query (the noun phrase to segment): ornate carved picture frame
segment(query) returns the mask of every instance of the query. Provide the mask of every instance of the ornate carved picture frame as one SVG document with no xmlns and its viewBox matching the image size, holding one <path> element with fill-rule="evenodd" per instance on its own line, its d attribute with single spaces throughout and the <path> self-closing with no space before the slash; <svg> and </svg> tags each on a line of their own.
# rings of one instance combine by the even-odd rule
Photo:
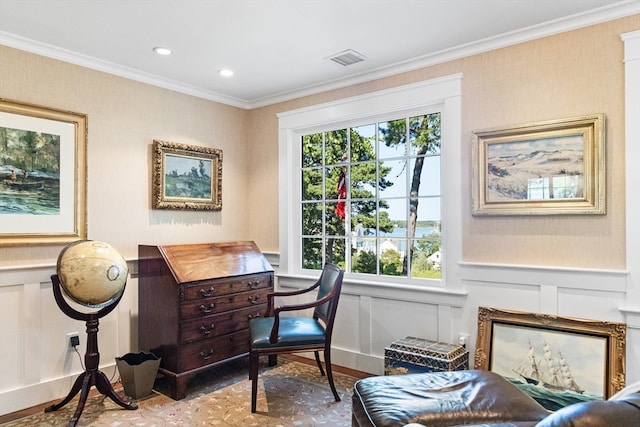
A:
<svg viewBox="0 0 640 427">
<path fill-rule="evenodd" d="M 473 215 L 516 215 L 605 214 L 605 119 L 603 113 L 587 116 L 479 131 L 474 132 L 472 137 L 473 197 Z"/>
<path fill-rule="evenodd" d="M 194 210 L 222 210 L 222 150 L 218 149 L 157 140 L 153 140 L 153 149 L 152 208 L 157 209 Z"/>
<path fill-rule="evenodd" d="M 475 368 L 495 372 L 508 379 L 548 409 L 555 410 L 573 403 L 607 399 L 625 386 L 626 324 L 571 318 L 552 315 L 503 310 L 494 308 L 478 307 L 478 337 L 475 356 Z"/>
</svg>

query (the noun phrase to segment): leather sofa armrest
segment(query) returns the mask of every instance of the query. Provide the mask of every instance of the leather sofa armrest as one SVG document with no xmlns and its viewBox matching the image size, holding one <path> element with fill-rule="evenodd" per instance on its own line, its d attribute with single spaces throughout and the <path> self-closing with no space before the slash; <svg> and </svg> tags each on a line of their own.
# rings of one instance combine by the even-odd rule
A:
<svg viewBox="0 0 640 427">
<path fill-rule="evenodd" d="M 563 408 L 550 415 L 535 426 L 537 427 L 591 427 L 614 426 L 640 426 L 640 393 L 636 393 L 617 400 L 595 401 L 577 403 Z"/>
<path fill-rule="evenodd" d="M 488 424 L 511 423 L 518 426 L 522 425 L 533 426 L 549 414 L 546 409 L 501 376 L 489 371 L 465 370 L 467 371 L 438 372 L 366 378 L 358 381 L 354 386 L 352 417 L 354 426 L 363 427 L 386 426 L 404 426 L 408 423 L 433 427 L 455 426 L 465 424 Z"/>
</svg>

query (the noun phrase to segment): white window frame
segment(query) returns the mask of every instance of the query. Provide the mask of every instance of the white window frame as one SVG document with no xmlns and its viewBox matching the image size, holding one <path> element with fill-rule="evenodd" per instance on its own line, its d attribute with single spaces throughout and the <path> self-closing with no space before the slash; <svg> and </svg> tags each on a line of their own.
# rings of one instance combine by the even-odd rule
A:
<svg viewBox="0 0 640 427">
<path fill-rule="evenodd" d="M 455 270 L 461 255 L 461 140 L 461 73 L 440 78 L 402 86 L 291 111 L 279 113 L 279 240 L 280 252 L 279 275 L 296 276 L 309 275 L 300 266 L 300 222 L 299 203 L 300 186 L 299 167 L 301 147 L 301 136 L 320 129 L 338 128 L 344 122 L 361 122 L 392 114 L 400 116 L 433 111 L 436 107 L 442 114 L 441 143 L 441 202 L 442 234 L 441 251 L 443 266 L 441 281 L 428 281 L 430 285 L 456 287 L 451 281 L 456 278 Z M 410 285 L 427 286 L 424 279 L 414 279 L 384 276 L 379 278 L 371 277 L 370 283 L 378 283 L 382 278 L 385 285 Z"/>
</svg>

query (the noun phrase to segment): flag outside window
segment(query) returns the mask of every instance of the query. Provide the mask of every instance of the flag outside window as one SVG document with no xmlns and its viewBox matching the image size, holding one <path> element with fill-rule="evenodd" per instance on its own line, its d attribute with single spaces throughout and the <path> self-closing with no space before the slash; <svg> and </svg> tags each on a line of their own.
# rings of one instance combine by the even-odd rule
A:
<svg viewBox="0 0 640 427">
<path fill-rule="evenodd" d="M 344 221 L 346 215 L 345 210 L 345 200 L 347 195 L 346 178 L 345 171 L 341 170 L 337 186 L 338 200 L 335 210 L 336 215 Z"/>
</svg>

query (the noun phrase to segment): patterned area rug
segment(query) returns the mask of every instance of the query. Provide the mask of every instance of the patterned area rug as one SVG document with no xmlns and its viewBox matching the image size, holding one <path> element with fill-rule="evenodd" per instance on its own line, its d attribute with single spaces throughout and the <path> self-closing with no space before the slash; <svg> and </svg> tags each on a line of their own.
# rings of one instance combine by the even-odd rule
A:
<svg viewBox="0 0 640 427">
<path fill-rule="evenodd" d="M 246 360 L 236 361 L 212 370 L 193 379 L 189 384 L 186 399 L 175 401 L 161 393 L 169 390 L 168 384 L 161 377 L 157 380 L 152 396 L 137 401 L 139 408 L 135 410 L 124 410 L 109 399 L 100 395 L 89 398 L 77 426 L 112 427 L 217 426 L 257 426 L 261 427 L 308 426 L 328 426 L 332 427 L 351 426 L 351 394 L 356 378 L 334 372 L 334 380 L 342 402 L 335 402 L 326 378 L 321 376 L 317 367 L 280 358 L 276 367 L 262 366 L 259 373 L 257 411 L 254 415 L 250 410 L 251 383 L 248 379 L 248 366 Z M 66 426 L 76 410 L 77 398 L 58 411 L 50 413 L 42 412 L 1 425 L 5 427 Z"/>
</svg>

